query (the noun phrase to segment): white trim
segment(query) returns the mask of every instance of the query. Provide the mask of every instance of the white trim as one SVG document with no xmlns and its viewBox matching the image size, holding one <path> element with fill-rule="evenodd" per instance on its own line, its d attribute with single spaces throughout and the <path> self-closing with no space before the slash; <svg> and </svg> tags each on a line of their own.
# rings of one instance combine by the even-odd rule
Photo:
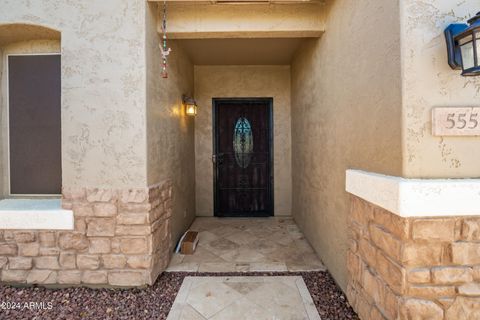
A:
<svg viewBox="0 0 480 320">
<path fill-rule="evenodd" d="M 10 165 L 11 167 L 10 158 L 10 136 L 9 101 L 9 84 L 10 80 L 9 67 L 9 58 L 12 56 L 36 56 L 57 55 L 61 57 L 61 52 L 50 52 L 46 53 L 15 53 L 5 54 L 5 64 L 6 92 L 5 94 L 6 102 L 5 106 L 6 108 L 6 150 L 7 164 L 6 168 L 7 180 L 7 195 L 14 197 L 32 197 L 55 196 L 61 196 L 57 194 L 37 194 L 39 195 L 31 194 L 11 194 L 11 178 Z"/>
<path fill-rule="evenodd" d="M 73 211 L 67 210 L 50 210 L 46 211 L 36 210 L 23 211 L 17 210 L 0 210 L 0 229 L 17 229 L 40 230 L 74 230 Z"/>
<path fill-rule="evenodd" d="M 408 179 L 358 170 L 346 170 L 346 191 L 352 194 L 402 217 L 423 217 L 446 216 L 480 216 L 480 179 Z"/>
<path fill-rule="evenodd" d="M 31 199 L 8 199 L 0 201 L 0 229 L 14 229 L 43 230 L 74 230 L 74 218 L 73 211 L 61 209 L 61 199 L 55 199 L 33 200 Z"/>
</svg>

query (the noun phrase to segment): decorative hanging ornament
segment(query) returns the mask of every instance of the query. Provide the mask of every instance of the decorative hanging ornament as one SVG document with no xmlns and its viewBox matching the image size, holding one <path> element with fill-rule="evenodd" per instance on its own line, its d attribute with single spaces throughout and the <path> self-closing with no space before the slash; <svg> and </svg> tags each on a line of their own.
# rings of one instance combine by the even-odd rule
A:
<svg viewBox="0 0 480 320">
<path fill-rule="evenodd" d="M 162 59 L 162 77 L 164 78 L 168 78 L 167 65 L 167 58 L 171 51 L 171 48 L 167 48 L 167 8 L 166 1 L 164 1 L 163 12 L 163 18 L 162 29 L 163 37 L 162 42 L 159 46 L 161 51 Z"/>
</svg>

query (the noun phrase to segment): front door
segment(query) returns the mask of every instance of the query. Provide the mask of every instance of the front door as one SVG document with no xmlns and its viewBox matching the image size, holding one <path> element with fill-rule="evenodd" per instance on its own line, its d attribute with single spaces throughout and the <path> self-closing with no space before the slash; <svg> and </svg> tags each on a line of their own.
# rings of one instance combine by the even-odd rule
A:
<svg viewBox="0 0 480 320">
<path fill-rule="evenodd" d="M 215 177 L 215 216 L 273 216 L 272 172 L 272 98 L 253 98 L 251 99 L 214 99 L 214 153 L 213 157 Z"/>
</svg>

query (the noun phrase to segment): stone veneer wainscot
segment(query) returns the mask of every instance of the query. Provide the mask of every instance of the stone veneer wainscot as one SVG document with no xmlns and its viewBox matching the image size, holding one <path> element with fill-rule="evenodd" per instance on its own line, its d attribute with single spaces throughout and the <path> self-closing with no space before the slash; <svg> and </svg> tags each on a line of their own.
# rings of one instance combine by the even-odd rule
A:
<svg viewBox="0 0 480 320">
<path fill-rule="evenodd" d="M 151 285 L 166 267 L 170 259 L 172 246 L 169 222 L 172 210 L 172 186 L 170 180 L 148 188 L 123 190 L 99 189 L 89 189 L 63 190 L 62 208 L 73 210 L 75 230 L 71 231 L 7 230 L 0 230 L 0 269 L 2 282 L 12 283 L 43 284 L 115 286 L 127 287 L 134 286 Z"/>
<path fill-rule="evenodd" d="M 347 298 L 362 320 L 391 319 L 446 319 L 450 320 L 473 319 L 480 319 L 480 215 L 425 217 L 402 217 L 368 201 L 353 195 L 351 199 L 351 212 L 349 220 L 350 242 L 347 259 L 348 271 Z M 347 191 L 357 193 L 355 189 L 347 183 Z"/>
</svg>

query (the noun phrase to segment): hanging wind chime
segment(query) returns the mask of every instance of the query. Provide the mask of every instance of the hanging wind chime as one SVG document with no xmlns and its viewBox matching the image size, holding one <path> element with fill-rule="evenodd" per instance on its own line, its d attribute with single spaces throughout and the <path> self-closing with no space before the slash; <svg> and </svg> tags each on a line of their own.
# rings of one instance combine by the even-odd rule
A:
<svg viewBox="0 0 480 320">
<path fill-rule="evenodd" d="M 167 58 L 171 51 L 171 48 L 167 48 L 167 10 L 166 1 L 164 1 L 163 12 L 163 16 L 162 31 L 163 35 L 162 44 L 159 46 L 161 50 L 162 60 L 162 77 L 164 78 L 168 78 L 167 65 Z"/>
</svg>

